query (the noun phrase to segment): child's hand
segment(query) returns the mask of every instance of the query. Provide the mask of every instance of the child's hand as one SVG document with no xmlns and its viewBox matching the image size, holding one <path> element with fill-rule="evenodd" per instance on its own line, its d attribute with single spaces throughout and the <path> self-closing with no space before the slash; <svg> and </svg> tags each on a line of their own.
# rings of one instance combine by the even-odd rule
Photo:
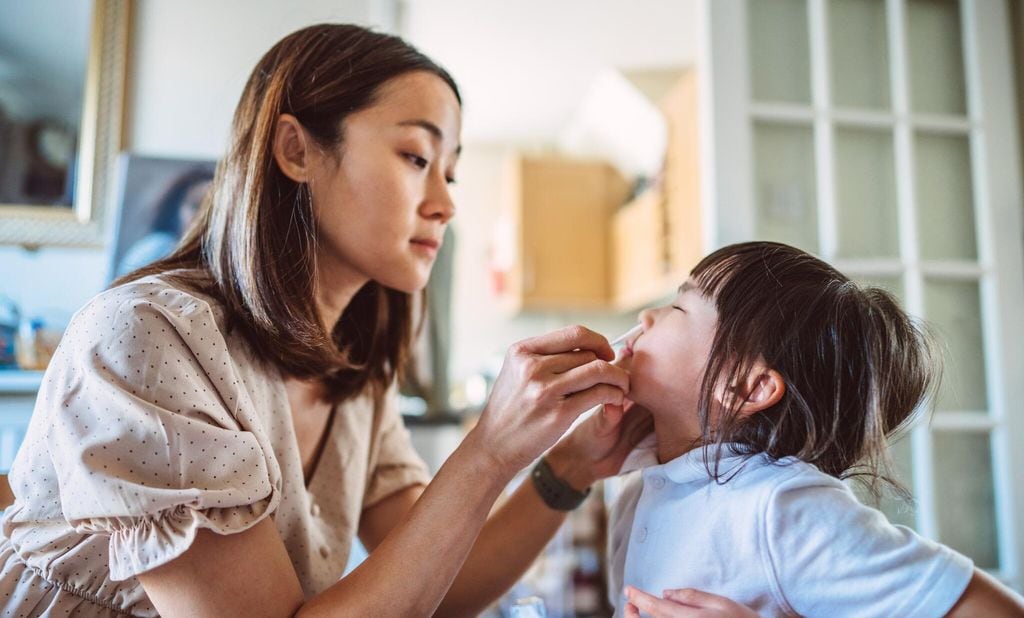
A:
<svg viewBox="0 0 1024 618">
<path fill-rule="evenodd" d="M 655 597 L 632 586 L 626 586 L 625 591 L 628 601 L 625 614 L 628 618 L 641 618 L 641 612 L 654 618 L 679 618 L 702 617 L 729 618 L 757 618 L 757 613 L 745 606 L 724 597 L 694 589 L 670 589 L 663 592 L 664 598 Z"/>
</svg>

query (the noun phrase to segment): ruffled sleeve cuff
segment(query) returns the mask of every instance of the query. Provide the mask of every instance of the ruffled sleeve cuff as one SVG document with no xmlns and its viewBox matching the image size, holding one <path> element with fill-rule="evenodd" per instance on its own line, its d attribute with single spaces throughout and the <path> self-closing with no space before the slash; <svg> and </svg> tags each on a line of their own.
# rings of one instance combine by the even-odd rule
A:
<svg viewBox="0 0 1024 618">
<path fill-rule="evenodd" d="M 182 555 L 191 547 L 199 530 L 204 528 L 223 535 L 238 533 L 247 530 L 271 514 L 273 500 L 269 497 L 252 505 L 237 507 L 200 510 L 188 505 L 181 505 L 155 515 L 127 520 L 109 520 L 105 522 L 91 522 L 92 527 L 112 527 L 109 543 L 110 578 L 120 582 L 165 564 Z"/>
</svg>

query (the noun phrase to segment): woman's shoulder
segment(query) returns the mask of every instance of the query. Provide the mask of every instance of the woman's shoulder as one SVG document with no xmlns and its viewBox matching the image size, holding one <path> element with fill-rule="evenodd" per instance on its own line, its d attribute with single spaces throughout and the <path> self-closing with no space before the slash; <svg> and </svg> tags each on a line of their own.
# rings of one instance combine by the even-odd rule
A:
<svg viewBox="0 0 1024 618">
<path fill-rule="evenodd" d="M 199 271 L 180 270 L 143 277 L 109 288 L 90 299 L 72 318 L 71 327 L 86 322 L 93 325 L 111 323 L 116 319 L 156 312 L 170 317 L 207 316 L 217 321 L 223 312 L 221 305 L 212 294 L 208 276 Z"/>
<path fill-rule="evenodd" d="M 183 346 L 194 351 L 228 347 L 222 305 L 210 294 L 205 292 L 200 274 L 174 271 L 127 282 L 108 289 L 90 299 L 72 318 L 62 338 L 55 362 L 66 356 L 72 362 L 82 353 L 104 356 L 111 354 L 126 354 L 138 359 L 137 352 Z"/>
</svg>

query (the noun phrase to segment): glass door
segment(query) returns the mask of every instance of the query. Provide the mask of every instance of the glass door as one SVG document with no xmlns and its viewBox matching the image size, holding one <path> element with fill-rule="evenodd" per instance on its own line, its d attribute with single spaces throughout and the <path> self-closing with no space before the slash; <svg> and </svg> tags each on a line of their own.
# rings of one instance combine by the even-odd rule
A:
<svg viewBox="0 0 1024 618">
<path fill-rule="evenodd" d="M 701 63 L 706 76 L 703 123 L 714 147 L 705 152 L 706 208 L 715 211 L 717 245 L 754 238 L 784 241 L 816 253 L 858 280 L 885 287 L 898 296 L 909 311 L 928 320 L 943 347 L 945 366 L 933 416 L 892 448 L 897 467 L 916 498 L 916 509 L 888 500 L 881 506 L 888 516 L 954 548 L 1020 590 L 1024 546 L 1024 462 L 1019 447 L 1024 441 L 1024 261 L 1021 256 L 1021 185 L 1006 4 L 996 0 L 706 0 L 703 5 L 708 34 Z"/>
</svg>

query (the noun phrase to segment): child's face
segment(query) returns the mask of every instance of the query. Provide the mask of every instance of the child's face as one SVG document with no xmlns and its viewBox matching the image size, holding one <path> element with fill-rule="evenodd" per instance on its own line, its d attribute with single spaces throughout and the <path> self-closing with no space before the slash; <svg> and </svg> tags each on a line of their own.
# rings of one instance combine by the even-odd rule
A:
<svg viewBox="0 0 1024 618">
<path fill-rule="evenodd" d="M 642 311 L 639 317 L 644 331 L 630 344 L 630 399 L 650 410 L 656 420 L 671 418 L 677 430 L 694 439 L 700 437 L 697 404 L 701 382 L 717 325 L 717 311 L 712 300 L 705 297 L 690 279 L 680 287 L 677 297 L 670 305 Z"/>
</svg>

